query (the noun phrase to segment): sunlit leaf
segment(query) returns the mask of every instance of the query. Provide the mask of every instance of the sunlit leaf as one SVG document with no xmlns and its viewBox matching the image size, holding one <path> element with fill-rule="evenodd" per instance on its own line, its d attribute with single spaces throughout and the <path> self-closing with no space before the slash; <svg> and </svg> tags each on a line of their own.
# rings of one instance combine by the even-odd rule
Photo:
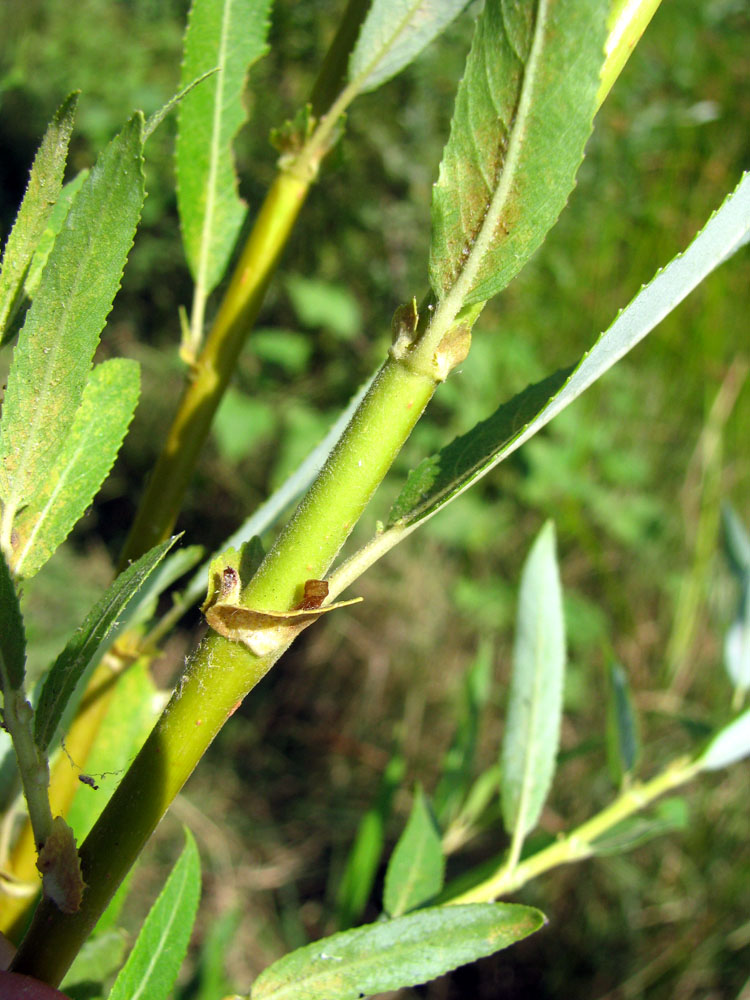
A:
<svg viewBox="0 0 750 1000">
<path fill-rule="evenodd" d="M 710 742 L 698 761 L 700 768 L 704 770 L 717 770 L 728 766 L 741 760 L 750 755 L 750 708 L 721 730 Z"/>
<path fill-rule="evenodd" d="M 187 949 L 197 911 L 201 885 L 199 854 L 192 835 L 186 830 L 186 844 L 162 891 L 148 914 L 125 965 L 119 974 L 109 995 L 109 1000 L 163 1000 L 170 995 Z"/>
<path fill-rule="evenodd" d="M 83 398 L 56 462 L 43 486 L 17 516 L 14 522 L 13 548 L 16 554 L 14 566 L 17 575 L 27 578 L 35 574 L 64 540 L 87 509 L 110 470 L 118 453 L 137 404 L 140 383 L 138 364 L 130 359 L 111 359 L 93 368 L 84 392 Z"/>
<path fill-rule="evenodd" d="M 534 932 L 545 922 L 539 910 L 512 904 L 474 904 L 430 908 L 385 922 L 368 925 L 332 936 L 292 952 L 263 972 L 252 987 L 251 1000 L 359 1000 L 364 996 L 423 983 L 457 967 L 498 951 Z"/>
<path fill-rule="evenodd" d="M 28 186 L 16 219 L 5 246 L 0 271 L 0 341 L 5 340 L 15 311 L 20 306 L 26 278 L 32 259 L 61 191 L 69 143 L 72 132 L 79 94 L 75 93 L 68 97 L 55 114 L 46 132 L 31 168 Z"/>
</svg>

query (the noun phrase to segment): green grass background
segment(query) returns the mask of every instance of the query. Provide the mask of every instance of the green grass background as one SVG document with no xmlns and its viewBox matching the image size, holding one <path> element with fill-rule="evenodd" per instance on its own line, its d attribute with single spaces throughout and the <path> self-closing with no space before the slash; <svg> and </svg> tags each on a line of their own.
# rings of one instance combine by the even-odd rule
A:
<svg viewBox="0 0 750 1000">
<path fill-rule="evenodd" d="M 731 691 L 723 673 L 721 644 L 736 598 L 723 563 L 716 526 L 719 501 L 727 498 L 750 523 L 750 392 L 744 379 L 748 354 L 748 255 L 746 250 L 720 269 L 636 350 L 537 438 L 358 582 L 366 603 L 309 631 L 227 725 L 146 855 L 126 912 L 134 926 L 185 820 L 199 839 L 205 867 L 204 908 L 179 997 L 213 1000 L 223 987 L 246 991 L 253 976 L 283 951 L 333 930 L 336 889 L 360 814 L 373 803 L 384 767 L 396 748 L 406 757 L 409 776 L 395 798 L 387 836 L 391 845 L 403 826 L 414 781 L 434 789 L 455 722 L 462 680 L 481 640 L 493 644 L 493 687 L 480 732 L 479 766 L 493 763 L 501 738 L 516 592 L 522 559 L 544 518 L 557 521 L 570 648 L 562 763 L 541 825 L 552 835 L 586 818 L 614 795 L 605 762 L 603 715 L 607 666 L 615 657 L 628 671 L 641 721 L 644 776 L 692 745 L 690 724 L 717 724 L 728 717 Z M 364 521 L 365 538 L 414 463 L 521 388 L 578 357 L 647 279 L 685 245 L 750 163 L 750 14 L 744 0 L 665 0 L 601 113 L 570 206 L 540 253 L 479 322 L 471 355 L 437 396 Z M 306 453 L 385 352 L 392 310 L 426 288 L 429 200 L 471 31 L 466 15 L 407 72 L 352 107 L 343 144 L 330 157 L 306 207 L 206 448 L 180 523 L 188 541 L 217 546 Z M 750 824 L 747 763 L 687 789 L 688 826 L 622 857 L 597 860 L 547 875 L 517 895 L 548 913 L 550 926 L 525 944 L 402 997 L 455 998 L 737 998 L 750 976 Z M 0 10 L 0 226 L 7 232 L 45 122 L 71 88 L 83 91 L 70 169 L 85 167 L 135 106 L 152 113 L 177 89 L 185 4 L 176 0 L 29 0 Z M 96 504 L 69 543 L 34 582 L 34 657 L 43 666 L 104 585 L 180 390 L 177 307 L 190 304 L 191 288 L 182 258 L 174 198 L 172 116 L 148 142 L 148 198 L 143 223 L 101 350 L 140 360 L 145 392 L 123 454 Z M 274 173 L 275 155 L 266 136 L 305 100 L 343 4 L 276 0 L 270 55 L 252 71 L 248 97 L 252 121 L 236 143 L 241 189 L 254 211 Z M 168 644 L 157 674 L 167 684 L 201 629 L 197 613 Z M 456 870 L 503 847 L 497 822 L 453 863 Z M 709 414 L 719 392 L 727 404 L 707 433 Z M 375 893 L 364 917 L 377 917 Z"/>
</svg>

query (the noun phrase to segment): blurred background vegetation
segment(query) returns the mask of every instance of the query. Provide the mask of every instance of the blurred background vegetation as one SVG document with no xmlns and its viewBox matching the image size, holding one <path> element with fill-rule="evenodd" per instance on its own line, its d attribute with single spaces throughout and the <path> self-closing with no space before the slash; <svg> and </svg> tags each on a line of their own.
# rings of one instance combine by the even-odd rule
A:
<svg viewBox="0 0 750 1000">
<path fill-rule="evenodd" d="M 204 908 L 179 997 L 212 1000 L 231 988 L 245 991 L 258 970 L 290 948 L 335 929 L 336 892 L 360 816 L 377 799 L 385 767 L 395 752 L 406 759 L 406 777 L 393 798 L 386 839 L 392 844 L 403 825 L 415 781 L 434 790 L 459 710 L 463 677 L 480 649 L 490 650 L 493 684 L 482 720 L 478 767 L 494 762 L 500 741 L 516 591 L 522 559 L 543 518 L 554 517 L 558 531 L 570 652 L 561 765 L 542 825 L 553 834 L 585 819 L 615 794 L 607 773 L 603 716 L 607 668 L 615 658 L 627 671 L 641 718 L 644 775 L 692 745 L 693 731 L 727 719 L 731 692 L 721 666 L 723 636 L 737 601 L 719 549 L 718 509 L 729 498 L 747 524 L 750 511 L 747 251 L 723 266 L 641 346 L 542 434 L 358 582 L 366 603 L 309 631 L 233 717 L 163 825 L 135 876 L 146 894 L 187 822 L 199 839 L 205 868 Z M 638 289 L 689 240 L 750 163 L 750 11 L 745 0 L 666 0 L 600 114 L 571 204 L 542 250 L 480 321 L 469 359 L 441 390 L 366 517 L 359 538 L 370 533 L 411 466 L 527 384 L 578 357 Z M 179 526 L 189 541 L 217 547 L 309 450 L 384 354 L 395 306 L 425 290 L 430 197 L 472 28 L 471 9 L 409 71 L 353 105 L 344 137 L 311 195 L 206 448 Z M 546 911 L 551 924 L 528 942 L 403 997 L 736 998 L 750 977 L 750 825 L 747 762 L 686 790 L 687 828 L 632 852 L 548 874 L 517 897 Z M 70 173 L 88 165 L 135 106 L 152 113 L 176 91 L 186 3 L 181 0 L 29 0 L 0 7 L 0 230 L 8 232 L 35 148 L 54 109 L 72 88 L 83 91 Z M 101 351 L 135 357 L 143 367 L 143 398 L 121 458 L 100 497 L 70 542 L 35 580 L 29 599 L 36 663 L 45 664 L 105 584 L 181 388 L 177 307 L 190 304 L 191 287 L 181 253 L 172 162 L 175 118 L 170 116 L 148 143 L 148 198 L 142 225 Z M 276 0 L 270 55 L 251 71 L 250 124 L 236 142 L 241 188 L 254 212 L 276 168 L 268 133 L 304 103 L 344 2 Z M 201 631 L 197 611 L 170 641 L 155 671 L 168 684 Z M 467 848 L 470 861 L 480 861 L 503 846 L 498 822 Z M 127 910 L 135 927 L 146 903 L 134 892 Z M 375 919 L 379 900 L 375 891 L 362 918 Z"/>
</svg>

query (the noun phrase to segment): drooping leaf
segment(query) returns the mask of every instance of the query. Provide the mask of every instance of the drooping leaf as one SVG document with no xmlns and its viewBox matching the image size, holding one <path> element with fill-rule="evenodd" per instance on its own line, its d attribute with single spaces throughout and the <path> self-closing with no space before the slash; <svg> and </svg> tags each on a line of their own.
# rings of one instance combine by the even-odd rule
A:
<svg viewBox="0 0 750 1000">
<path fill-rule="evenodd" d="M 439 301 L 452 290 L 463 305 L 483 302 L 503 289 L 539 246 L 564 207 L 571 192 L 598 104 L 599 78 L 604 59 L 608 5 L 598 0 L 528 0 L 518 3 L 486 0 L 457 96 L 451 131 L 433 192 L 430 282 Z"/>
<path fill-rule="evenodd" d="M 728 766 L 741 760 L 750 755 L 750 708 L 742 713 L 724 728 L 711 740 L 706 749 L 701 755 L 697 763 L 702 770 L 717 770 Z"/>
<path fill-rule="evenodd" d="M 609 684 L 607 710 L 607 753 L 610 772 L 615 783 L 619 785 L 625 776 L 632 774 L 637 762 L 640 749 L 637 720 L 627 676 L 620 664 L 612 663 L 609 668 Z"/>
<path fill-rule="evenodd" d="M 386 912 L 392 917 L 398 917 L 425 904 L 439 893 L 443 886 L 445 863 L 442 851 L 440 833 L 421 788 L 417 788 L 408 822 L 391 855 L 386 874 L 383 904 Z"/>
<path fill-rule="evenodd" d="M 417 57 L 422 50 L 442 32 L 466 5 L 469 0 L 373 0 L 350 58 L 349 77 L 360 92 L 370 91 L 397 74 Z"/>
<path fill-rule="evenodd" d="M 15 554 L 14 569 L 19 576 L 27 578 L 36 573 L 64 540 L 90 504 L 110 470 L 118 453 L 137 404 L 140 384 L 138 363 L 128 359 L 111 359 L 93 368 L 84 392 L 83 398 L 56 462 L 43 486 L 15 518 L 13 543 Z"/>
<path fill-rule="evenodd" d="M 646 843 L 657 836 L 686 829 L 689 819 L 687 803 L 683 797 L 672 797 L 659 802 L 648 812 L 630 817 L 617 824 L 591 843 L 592 853 L 598 856 L 606 856 L 620 854 L 634 849 Z"/>
<path fill-rule="evenodd" d="M 0 550 L 0 676 L 2 680 L 2 690 L 6 693 L 13 689 L 19 689 L 23 684 L 25 672 L 25 652 L 26 648 L 25 631 L 16 588 L 4 555 Z"/>
<path fill-rule="evenodd" d="M 0 429 L 0 498 L 3 504 L 3 530 L 8 534 L 13 515 L 41 489 L 63 446 L 78 409 L 90 371 L 92 357 L 118 287 L 140 214 L 144 193 L 142 161 L 142 115 L 138 112 L 103 152 L 76 197 L 64 227 L 55 242 L 13 354 Z"/>
<path fill-rule="evenodd" d="M 269 967 L 255 981 L 250 1000 L 357 1000 L 364 996 L 423 983 L 457 967 L 496 952 L 529 935 L 544 924 L 544 916 L 537 909 L 513 904 L 473 904 L 429 908 L 406 916 L 340 933 L 294 951 Z"/>
<path fill-rule="evenodd" d="M 119 974 L 109 994 L 109 1000 L 165 1000 L 171 993 L 188 946 L 197 910 L 201 886 L 199 853 L 192 835 L 186 830 L 186 844 L 162 891 L 148 914 L 126 963 Z"/>
<path fill-rule="evenodd" d="M 63 713 L 77 686 L 94 664 L 97 656 L 117 624 L 118 617 L 176 540 L 176 536 L 153 548 L 119 575 L 94 607 L 58 657 L 44 681 L 35 713 L 35 742 L 42 752 L 48 748 L 63 717 Z"/>
<path fill-rule="evenodd" d="M 565 636 L 561 587 L 555 551 L 555 534 L 553 522 L 548 521 L 537 536 L 523 568 L 520 590 L 506 726 L 501 755 L 501 799 L 504 824 L 509 833 L 522 837 L 536 825 L 552 782 L 559 742 L 565 659 Z"/>
<path fill-rule="evenodd" d="M 417 467 L 409 478 L 390 515 L 389 525 L 408 526 L 430 517 L 510 455 L 572 402 L 637 344 L 695 288 L 707 275 L 743 245 L 750 233 L 750 175 L 746 174 L 685 251 L 677 256 L 644 287 L 572 370 L 560 372 L 529 388 L 499 408 L 494 415 Z"/>
<path fill-rule="evenodd" d="M 15 311 L 21 303 L 25 281 L 32 258 L 60 194 L 70 138 L 72 133 L 78 97 L 76 93 L 70 95 L 56 112 L 46 132 L 31 168 L 29 182 L 15 222 L 5 246 L 0 271 L 0 342 L 4 342 Z"/>
<path fill-rule="evenodd" d="M 385 842 L 385 826 L 390 816 L 394 796 L 404 778 L 406 760 L 399 754 L 395 754 L 388 762 L 382 777 L 376 800 L 362 817 L 344 868 L 337 895 L 337 915 L 339 928 L 348 928 L 361 916 L 371 894 Z"/>
<path fill-rule="evenodd" d="M 176 156 L 178 187 L 178 205 L 185 253 L 195 283 L 206 297 L 223 275 L 246 213 L 246 206 L 238 195 L 232 141 L 248 117 L 241 101 L 248 68 L 267 51 L 268 14 L 272 0 L 193 0 L 186 34 L 181 86 L 185 86 L 212 70 L 218 70 L 185 95 L 179 106 Z"/>
</svg>

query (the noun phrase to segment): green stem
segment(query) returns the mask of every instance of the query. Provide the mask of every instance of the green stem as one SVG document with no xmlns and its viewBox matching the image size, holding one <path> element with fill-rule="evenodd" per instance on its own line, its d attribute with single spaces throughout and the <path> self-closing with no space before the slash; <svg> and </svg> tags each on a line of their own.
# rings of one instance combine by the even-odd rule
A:
<svg viewBox="0 0 750 1000">
<path fill-rule="evenodd" d="M 46 756 L 38 751 L 33 734 L 33 710 L 25 695 L 23 688 L 17 689 L 10 688 L 4 684 L 3 705 L 3 723 L 11 738 L 17 761 L 35 844 L 38 850 L 50 834 L 53 820 L 49 797 L 49 765 Z"/>
<path fill-rule="evenodd" d="M 330 147 L 330 136 L 344 107 L 336 102 L 299 154 L 280 171 L 266 197 L 243 250 L 202 351 L 194 364 L 160 455 L 150 477 L 120 559 L 119 571 L 170 535 L 181 508 L 185 494 L 216 411 L 233 372 L 243 344 L 256 319 L 269 284 L 322 159 Z M 368 7 L 366 0 L 350 0 L 316 82 L 311 101 L 316 114 L 337 90 L 346 71 L 348 56 Z M 195 323 L 202 322 L 202 306 L 197 297 L 193 310 L 191 337 L 195 336 Z"/>
<path fill-rule="evenodd" d="M 495 873 L 480 884 L 449 899 L 450 904 L 486 902 L 511 894 L 536 877 L 552 868 L 589 858 L 596 852 L 595 842 L 619 823 L 651 803 L 665 793 L 691 780 L 701 769 L 692 758 L 686 757 L 672 762 L 666 769 L 646 783 L 633 785 L 625 791 L 609 806 L 574 830 L 564 838 L 512 867 L 504 860 Z"/>
<path fill-rule="evenodd" d="M 212 634 L 203 641 L 169 704 L 80 850 L 82 873 L 87 886 L 80 911 L 67 917 L 43 899 L 15 959 L 13 968 L 57 985 L 158 822 L 227 718 L 283 652 L 283 648 L 259 658 L 244 646 Z M 295 605 L 306 578 L 322 578 L 433 394 L 437 381 L 396 359 L 389 357 L 307 496 L 243 592 L 243 602 L 259 609 L 285 610 Z"/>
</svg>

